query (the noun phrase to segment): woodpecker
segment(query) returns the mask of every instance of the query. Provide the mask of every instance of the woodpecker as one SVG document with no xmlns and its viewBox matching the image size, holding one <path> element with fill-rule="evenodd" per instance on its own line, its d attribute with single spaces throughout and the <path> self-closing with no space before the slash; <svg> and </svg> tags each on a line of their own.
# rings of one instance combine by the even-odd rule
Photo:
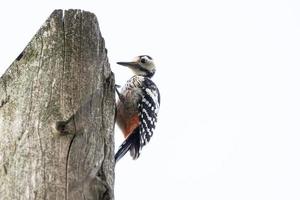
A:
<svg viewBox="0 0 300 200">
<path fill-rule="evenodd" d="M 126 82 L 120 93 L 117 89 L 116 91 L 119 97 L 117 104 L 117 108 L 116 121 L 118 125 L 123 133 L 125 140 L 120 146 L 115 156 L 115 162 L 119 160 L 129 151 L 132 158 L 136 160 L 139 156 L 142 149 L 151 139 L 157 120 L 157 116 L 160 105 L 160 94 L 158 89 L 154 82 L 151 79 L 155 73 L 156 69 L 152 58 L 147 55 L 142 55 L 137 57 L 131 62 L 117 62 L 117 64 L 125 66 L 131 69 L 135 75 Z"/>
</svg>

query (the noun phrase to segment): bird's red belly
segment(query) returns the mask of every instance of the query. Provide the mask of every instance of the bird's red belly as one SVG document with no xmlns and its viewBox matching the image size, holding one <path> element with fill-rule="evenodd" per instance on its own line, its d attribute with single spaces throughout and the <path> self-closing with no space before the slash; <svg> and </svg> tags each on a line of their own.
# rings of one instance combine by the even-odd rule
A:
<svg viewBox="0 0 300 200">
<path fill-rule="evenodd" d="M 135 115 L 131 117 L 125 125 L 125 130 L 123 132 L 125 138 L 126 138 L 133 132 L 135 128 L 137 128 L 139 124 L 139 119 L 138 115 Z"/>
<path fill-rule="evenodd" d="M 122 131 L 125 138 L 126 138 L 132 133 L 134 129 L 138 127 L 139 123 L 139 118 L 138 114 L 134 112 L 135 113 L 126 112 L 122 104 L 122 102 L 120 106 L 120 103 L 117 108 L 118 109 L 117 116 L 117 123 L 120 128 Z"/>
</svg>

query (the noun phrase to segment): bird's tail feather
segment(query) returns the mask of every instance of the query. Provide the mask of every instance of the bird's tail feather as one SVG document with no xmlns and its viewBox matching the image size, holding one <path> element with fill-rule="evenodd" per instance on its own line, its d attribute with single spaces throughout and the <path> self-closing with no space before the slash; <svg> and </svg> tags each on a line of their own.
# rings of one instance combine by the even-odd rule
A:
<svg viewBox="0 0 300 200">
<path fill-rule="evenodd" d="M 129 135 L 121 145 L 118 150 L 116 154 L 115 155 L 115 162 L 118 162 L 130 149 L 135 142 L 137 138 L 136 131 L 137 133 L 137 129 L 135 129 L 133 133 Z"/>
</svg>

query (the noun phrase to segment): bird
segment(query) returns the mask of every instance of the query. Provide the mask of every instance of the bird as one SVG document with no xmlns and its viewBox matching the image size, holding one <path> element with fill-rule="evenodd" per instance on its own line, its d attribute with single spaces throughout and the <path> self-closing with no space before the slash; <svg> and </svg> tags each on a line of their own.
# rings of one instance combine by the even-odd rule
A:
<svg viewBox="0 0 300 200">
<path fill-rule="evenodd" d="M 158 112 L 160 107 L 160 93 L 158 88 L 154 82 L 151 79 L 155 73 L 156 67 L 152 58 L 147 55 L 141 55 L 136 57 L 130 62 L 117 62 L 118 65 L 125 66 L 132 70 L 134 74 L 126 83 L 122 88 L 120 93 L 117 88 L 116 91 L 119 97 L 117 103 L 116 122 L 123 134 L 125 139 L 123 143 L 120 146 L 115 156 L 115 162 L 117 162 L 129 151 L 132 158 L 135 160 L 139 157 L 142 149 L 150 140 L 156 125 Z"/>
</svg>

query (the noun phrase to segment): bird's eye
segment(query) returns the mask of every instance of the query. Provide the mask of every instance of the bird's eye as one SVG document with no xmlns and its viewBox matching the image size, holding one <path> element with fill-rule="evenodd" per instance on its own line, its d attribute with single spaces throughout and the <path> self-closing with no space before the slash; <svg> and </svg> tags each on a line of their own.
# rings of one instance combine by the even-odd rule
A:
<svg viewBox="0 0 300 200">
<path fill-rule="evenodd" d="M 142 58 L 141 61 L 141 63 L 146 63 L 146 59 L 144 58 Z"/>
</svg>

